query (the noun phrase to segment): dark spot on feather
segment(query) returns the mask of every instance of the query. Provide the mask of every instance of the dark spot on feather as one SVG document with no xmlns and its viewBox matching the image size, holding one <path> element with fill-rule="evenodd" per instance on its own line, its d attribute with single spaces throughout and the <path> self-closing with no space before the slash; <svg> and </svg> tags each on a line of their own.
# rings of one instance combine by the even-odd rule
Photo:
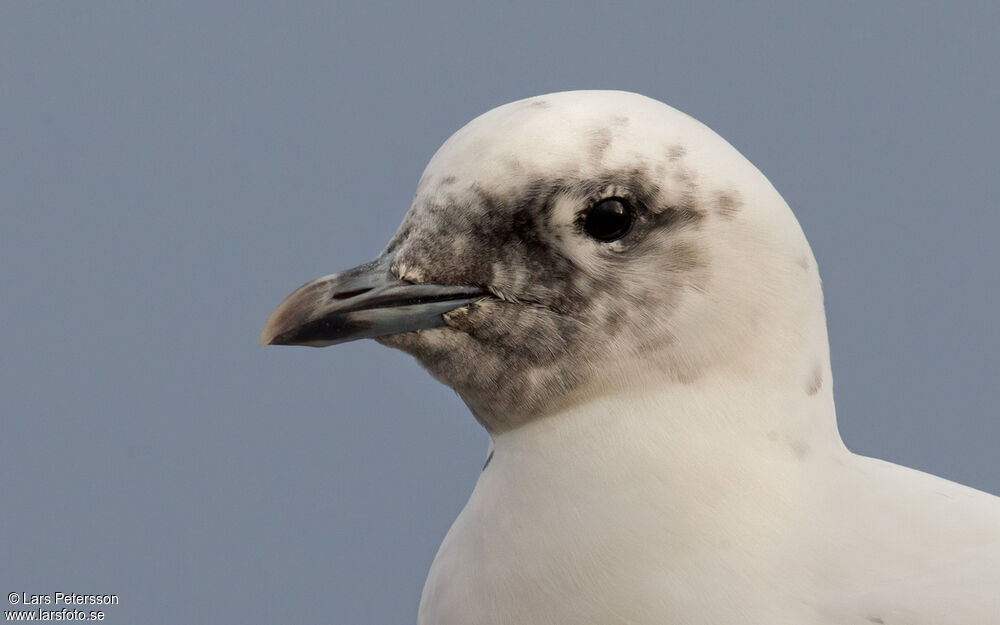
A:
<svg viewBox="0 0 1000 625">
<path fill-rule="evenodd" d="M 884 625 L 884 622 L 885 623 L 883 619 L 879 617 L 870 616 L 866 618 L 869 622 L 874 623 L 878 625 Z"/>
<path fill-rule="evenodd" d="M 718 195 L 717 202 L 717 207 L 721 215 L 725 218 L 732 219 L 741 211 L 743 204 L 741 199 L 739 193 L 735 191 L 723 192 Z"/>
<path fill-rule="evenodd" d="M 485 462 L 482 469 L 484 472 L 487 467 L 488 467 L 492 460 L 494 455 L 494 451 L 495 450 L 491 449 Z"/>
<path fill-rule="evenodd" d="M 672 162 L 676 162 L 682 159 L 687 154 L 687 150 L 684 146 L 680 145 L 674 145 L 669 148 L 667 153 L 668 159 Z"/>
<path fill-rule="evenodd" d="M 681 241 L 669 248 L 668 255 L 668 259 L 670 263 L 669 270 L 679 272 L 689 272 L 705 265 L 701 250 L 697 245 L 690 241 Z"/>
<path fill-rule="evenodd" d="M 507 165 L 510 171 L 512 176 L 520 176 L 524 175 L 525 170 L 524 166 L 518 158 L 514 157 L 510 157 L 507 161 Z"/>
<path fill-rule="evenodd" d="M 676 145 L 667 149 L 667 159 L 671 167 L 671 182 L 675 187 L 680 196 L 678 207 L 691 213 L 700 212 L 697 204 L 698 183 L 694 172 L 681 163 L 688 150 L 682 146 Z M 665 175 L 666 171 L 658 169 L 658 176 Z"/>
<path fill-rule="evenodd" d="M 816 395 L 823 385 L 823 373 L 821 364 L 817 363 L 814 367 L 806 389 L 807 394 L 811 396 Z"/>
<path fill-rule="evenodd" d="M 803 460 L 808 455 L 810 448 L 808 444 L 801 440 L 793 439 L 789 441 L 789 446 L 795 455 L 799 460 Z"/>
<path fill-rule="evenodd" d="M 593 130 L 590 133 L 589 155 L 594 162 L 599 163 L 603 158 L 605 154 L 610 147 L 614 137 L 612 131 L 604 126 Z"/>
</svg>

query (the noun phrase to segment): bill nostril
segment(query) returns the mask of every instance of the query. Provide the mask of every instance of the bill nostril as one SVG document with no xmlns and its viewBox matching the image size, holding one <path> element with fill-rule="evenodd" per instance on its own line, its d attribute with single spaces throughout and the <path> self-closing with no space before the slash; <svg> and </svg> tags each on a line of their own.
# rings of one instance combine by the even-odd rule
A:
<svg viewBox="0 0 1000 625">
<path fill-rule="evenodd" d="M 348 299 L 368 292 L 372 290 L 372 288 L 362 288 L 348 291 L 338 292 L 331 295 L 331 299 L 339 300 Z"/>
</svg>

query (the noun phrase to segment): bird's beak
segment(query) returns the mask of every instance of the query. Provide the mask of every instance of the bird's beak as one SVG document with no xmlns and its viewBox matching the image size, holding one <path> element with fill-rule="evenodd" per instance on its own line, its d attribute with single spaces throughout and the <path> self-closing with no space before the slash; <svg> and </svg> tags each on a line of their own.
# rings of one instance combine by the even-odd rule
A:
<svg viewBox="0 0 1000 625">
<path fill-rule="evenodd" d="M 271 314 L 263 327 L 259 340 L 260 345 L 305 345 L 319 347 L 361 339 L 439 327 L 444 325 L 442 314 L 471 303 L 486 296 L 486 291 L 476 287 L 410 283 L 396 278 L 390 271 L 391 255 L 337 274 L 326 276 L 305 284 L 290 294 Z"/>
</svg>

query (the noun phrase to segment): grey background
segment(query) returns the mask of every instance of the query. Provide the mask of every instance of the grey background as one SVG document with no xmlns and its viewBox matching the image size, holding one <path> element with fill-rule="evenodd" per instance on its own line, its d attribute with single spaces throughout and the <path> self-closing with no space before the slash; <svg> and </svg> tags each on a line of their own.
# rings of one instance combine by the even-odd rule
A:
<svg viewBox="0 0 1000 625">
<path fill-rule="evenodd" d="M 0 591 L 118 593 L 122 604 L 107 609 L 109 623 L 320 622 L 342 624 L 413 622 L 423 579 L 440 539 L 465 501 L 484 458 L 487 439 L 452 392 L 432 381 L 408 356 L 365 342 L 325 350 L 256 348 L 257 334 L 268 312 L 300 282 L 365 261 L 381 249 L 405 211 L 424 163 L 451 131 L 491 107 L 528 95 L 574 88 L 616 88 L 642 92 L 689 112 L 725 136 L 764 171 L 796 211 L 817 255 L 825 282 L 841 430 L 850 448 L 1000 493 L 997 414 L 998 194 L 1000 12 L 995 3 L 668 4 L 664 3 L 357 3 L 3 3 L 0 13 Z"/>
</svg>

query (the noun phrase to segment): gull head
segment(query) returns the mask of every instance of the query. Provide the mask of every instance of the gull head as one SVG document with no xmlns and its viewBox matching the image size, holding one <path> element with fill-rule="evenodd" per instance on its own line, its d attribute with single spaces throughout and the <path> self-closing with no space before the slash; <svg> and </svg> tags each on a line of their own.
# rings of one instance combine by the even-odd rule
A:
<svg viewBox="0 0 1000 625">
<path fill-rule="evenodd" d="M 502 432 L 598 395 L 626 391 L 645 385 L 696 385 L 708 375 L 772 383 L 791 378 L 808 390 L 829 365 L 820 284 L 813 255 L 792 212 L 765 177 L 733 147 L 700 122 L 664 104 L 637 94 L 609 91 L 576 91 L 539 96 L 503 105 L 476 118 L 449 138 L 432 158 L 420 180 L 413 203 L 386 249 L 373 262 L 310 282 L 292 293 L 270 316 L 260 336 L 261 344 L 327 345 L 367 337 L 412 354 L 432 375 L 458 392 L 480 422 L 491 432 Z"/>
</svg>

